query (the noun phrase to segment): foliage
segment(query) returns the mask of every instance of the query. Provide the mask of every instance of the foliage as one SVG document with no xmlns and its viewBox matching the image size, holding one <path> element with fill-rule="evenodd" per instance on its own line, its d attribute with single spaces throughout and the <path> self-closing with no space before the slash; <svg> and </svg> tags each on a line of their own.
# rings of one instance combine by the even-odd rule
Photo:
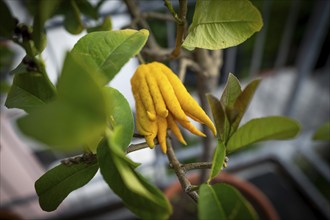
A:
<svg viewBox="0 0 330 220">
<path fill-rule="evenodd" d="M 191 50 L 195 48 L 204 48 L 214 50 L 235 46 L 243 42 L 253 34 L 261 29 L 262 25 L 262 19 L 259 11 L 247 0 L 236 0 L 234 5 L 231 1 L 223 0 L 210 0 L 212 1 L 197 0 L 192 24 L 190 26 L 188 35 L 183 44 L 186 49 Z"/>
<path fill-rule="evenodd" d="M 329 121 L 327 122 L 326 122 L 319 127 L 315 132 L 313 136 L 313 140 L 326 141 L 330 141 L 330 121 Z"/>
<path fill-rule="evenodd" d="M 88 183 L 99 169 L 105 181 L 114 193 L 118 195 L 129 209 L 142 219 L 166 219 L 172 214 L 172 207 L 162 192 L 135 170 L 139 166 L 125 155 L 134 131 L 133 114 L 125 97 L 117 90 L 107 86 L 125 64 L 142 50 L 148 39 L 149 31 L 145 29 L 137 30 L 128 29 L 113 31 L 110 17 L 100 18 L 98 11 L 104 0 L 92 4 L 87 0 L 43 0 L 27 0 L 27 7 L 34 19 L 31 26 L 16 20 L 4 1 L 0 0 L 0 32 L 1 38 L 13 41 L 25 50 L 26 55 L 18 66 L 10 72 L 14 78 L 6 99 L 5 105 L 9 108 L 18 108 L 24 110 L 27 114 L 17 120 L 18 127 L 26 135 L 45 144 L 53 150 L 64 151 L 83 150 L 84 154 L 57 166 L 48 171 L 36 181 L 35 186 L 41 208 L 46 211 L 54 211 L 70 193 Z M 223 93 L 220 99 L 208 94 L 208 100 L 211 107 L 217 133 L 217 144 L 208 181 L 200 186 L 198 207 L 200 219 L 211 219 L 217 217 L 223 219 L 255 219 L 256 215 L 254 210 L 238 191 L 229 185 L 223 184 L 209 185 L 210 180 L 221 171 L 227 154 L 255 142 L 275 139 L 279 140 L 293 138 L 299 132 L 299 125 L 293 120 L 283 117 L 276 116 L 254 119 L 239 127 L 242 118 L 260 82 L 260 79 L 253 80 L 242 91 L 239 80 L 230 73 Z M 262 28 L 262 19 L 258 10 L 247 0 L 239 0 L 235 3 L 224 0 L 213 0 L 209 1 L 197 0 L 192 23 L 183 42 L 177 36 L 178 48 L 182 46 L 188 49 L 201 48 L 215 50 L 234 46 L 243 42 Z M 167 78 L 153 72 L 148 79 L 140 81 L 134 87 L 146 90 L 159 90 L 157 94 L 150 94 L 165 99 L 173 120 L 178 119 L 180 114 L 184 117 L 182 125 L 191 131 L 186 115 L 208 126 L 215 132 L 213 124 L 204 111 L 190 95 L 177 77 L 165 65 L 155 62 L 157 73 L 164 73 Z M 42 57 L 42 52 L 47 45 L 45 22 L 57 15 L 64 16 L 63 26 L 70 34 L 78 34 L 86 29 L 87 33 L 74 46 L 72 50 L 67 52 L 59 79 L 54 86 L 49 79 Z M 179 28 L 184 27 L 182 17 L 178 17 L 169 1 L 164 0 Z M 84 23 L 84 16 L 94 20 L 97 25 L 89 26 Z M 318 131 L 315 137 L 319 139 L 329 126 Z M 153 77 L 158 81 L 157 87 L 147 80 Z M 172 129 L 184 141 L 178 127 Z M 176 105 L 171 105 L 175 96 L 180 99 Z M 162 144 L 166 146 L 166 126 Z M 164 78 L 171 82 L 165 85 Z M 150 86 L 142 86 L 143 82 Z M 158 104 L 155 109 L 160 108 Z"/>
<path fill-rule="evenodd" d="M 149 34 L 148 30 L 142 30 L 138 31 L 132 30 L 119 30 L 121 31 L 101 32 L 90 33 L 80 39 L 76 44 L 72 50 L 72 53 L 84 60 L 84 63 L 88 66 L 92 67 L 96 72 L 102 75 L 103 84 L 107 84 L 119 71 L 122 67 L 128 60 L 139 52 L 145 43 Z"/>
<path fill-rule="evenodd" d="M 134 170 L 138 165 L 129 159 L 125 154 L 123 150 L 114 140 L 116 135 L 118 130 L 115 129 L 115 131 L 108 134 L 107 140 L 103 141 L 98 148 L 97 156 L 100 166 L 101 173 L 109 186 L 123 201 L 128 208 L 137 215 L 144 219 L 167 219 L 172 211 L 171 212 L 171 207 L 168 201 L 158 188 L 157 188 L 151 184 L 137 172 Z"/>
<path fill-rule="evenodd" d="M 10 73 L 14 74 L 14 78 L 13 83 L 9 91 L 7 99 L 5 104 L 9 108 L 19 108 L 24 110 L 27 112 L 31 112 L 35 108 L 48 102 L 55 98 L 56 94 L 56 90 L 54 86 L 50 81 L 44 70 L 40 68 L 36 68 L 33 70 L 31 70 L 24 64 L 29 63 L 34 63 L 33 59 L 26 56 L 18 66 Z"/>
<path fill-rule="evenodd" d="M 250 220 L 257 219 L 257 215 L 255 211 L 245 198 L 234 188 L 231 186 L 223 183 L 219 183 L 212 186 L 207 184 L 201 185 L 199 190 L 200 198 L 200 202 L 198 203 L 199 219 L 208 219 L 212 220 L 221 219 L 227 220 L 242 219 Z"/>
<path fill-rule="evenodd" d="M 36 191 L 38 195 L 41 208 L 46 211 L 54 211 L 67 196 L 71 192 L 83 186 L 89 182 L 94 176 L 98 169 L 98 165 L 96 160 L 89 163 L 82 162 L 68 166 L 62 164 L 57 166 L 50 170 L 37 180 L 35 184 Z"/>
<path fill-rule="evenodd" d="M 300 130 L 299 124 L 294 120 L 280 116 L 272 116 L 263 118 L 253 119 L 239 128 L 238 127 L 242 118 L 248 107 L 251 100 L 260 82 L 260 79 L 252 80 L 242 91 L 239 81 L 233 74 L 229 74 L 227 82 L 220 100 L 210 94 L 207 95 L 208 99 L 216 125 L 216 128 L 218 132 L 218 142 L 212 163 L 211 174 L 208 181 L 209 181 L 219 173 L 224 163 L 225 155 L 253 143 L 266 140 L 282 140 L 294 138 Z"/>
</svg>

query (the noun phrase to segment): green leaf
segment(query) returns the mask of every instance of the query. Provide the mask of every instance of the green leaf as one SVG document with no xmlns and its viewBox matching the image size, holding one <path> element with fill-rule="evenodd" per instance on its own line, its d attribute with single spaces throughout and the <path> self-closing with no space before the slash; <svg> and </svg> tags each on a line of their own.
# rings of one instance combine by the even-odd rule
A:
<svg viewBox="0 0 330 220">
<path fill-rule="evenodd" d="M 241 93 L 242 93 L 240 83 L 238 79 L 231 73 L 229 73 L 226 85 L 225 86 L 223 93 L 220 100 L 223 106 L 226 107 L 232 107 Z"/>
<path fill-rule="evenodd" d="M 102 119 L 105 112 L 105 103 L 104 96 L 102 88 L 102 79 L 94 74 L 94 69 L 88 66 L 82 58 L 71 53 L 68 53 L 67 57 L 65 60 L 61 76 L 59 78 L 57 86 L 58 90 L 58 95 L 60 99 L 64 100 L 84 109 L 92 111 L 90 113 L 94 112 L 96 114 L 102 115 Z"/>
<path fill-rule="evenodd" d="M 103 141 L 98 148 L 97 153 L 97 157 L 99 162 L 101 174 L 109 186 L 123 201 L 126 207 L 142 219 L 167 219 L 172 212 L 171 207 L 169 202 L 160 190 L 151 184 L 137 172 L 133 169 L 136 167 L 130 159 L 126 157 L 119 147 L 113 141 L 114 137 L 108 137 L 108 141 Z"/>
<path fill-rule="evenodd" d="M 98 19 L 99 15 L 98 17 L 98 12 L 97 7 L 94 8 L 91 3 L 86 0 L 79 0 L 75 2 L 77 3 L 77 5 L 81 12 L 82 13 L 87 16 L 89 16 L 89 17 L 94 19 Z"/>
<path fill-rule="evenodd" d="M 227 141 L 230 136 L 231 126 L 235 119 L 239 114 L 238 110 L 234 108 L 235 103 L 238 98 L 241 94 L 242 92 L 239 80 L 231 73 L 229 73 L 226 85 L 225 86 L 223 93 L 220 100 L 222 106 L 225 111 L 226 116 L 228 123 L 225 123 L 224 132 L 225 130 L 224 140 Z"/>
<path fill-rule="evenodd" d="M 231 127 L 231 131 L 230 135 L 232 135 L 237 129 L 241 121 L 241 120 L 245 113 L 250 103 L 261 80 L 260 79 L 256 79 L 249 83 L 239 96 L 237 98 L 235 102 L 234 107 L 235 111 L 238 112 L 238 113 L 232 122 Z"/>
<path fill-rule="evenodd" d="M 5 104 L 7 108 L 18 108 L 26 111 L 27 112 L 31 112 L 36 108 L 46 103 L 39 98 L 33 95 L 24 89 L 14 84 L 10 87 L 10 88 Z"/>
<path fill-rule="evenodd" d="M 27 112 L 31 112 L 33 109 L 51 101 L 55 98 L 56 94 L 56 90 L 54 86 L 50 81 L 47 75 L 44 73 L 32 71 L 27 71 L 25 65 L 21 63 L 13 72 L 15 72 L 13 83 L 9 91 L 6 101 L 5 105 L 9 108 L 19 108 L 24 110 Z"/>
<path fill-rule="evenodd" d="M 100 138 L 106 127 L 106 110 L 104 97 L 99 81 L 93 76 L 93 70 L 84 65 L 83 60 L 72 55 L 68 54 L 65 60 L 63 70 L 58 83 L 58 98 L 54 101 L 35 110 L 30 114 L 21 118 L 17 122 L 19 127 L 25 134 L 34 138 L 48 145 L 61 150 L 72 150 L 92 142 L 96 139 Z"/>
<path fill-rule="evenodd" d="M 112 29 L 112 22 L 110 16 L 106 17 L 105 17 L 102 24 L 98 26 L 92 27 L 87 29 L 88 34 L 89 33 L 97 31 L 111 31 Z"/>
<path fill-rule="evenodd" d="M 10 86 L 8 82 L 1 80 L 0 83 L 0 96 L 1 96 L 9 92 Z"/>
<path fill-rule="evenodd" d="M 67 31 L 72 34 L 77 35 L 75 34 L 79 34 L 84 30 L 84 26 L 81 17 L 80 11 L 76 1 L 74 0 L 70 0 L 68 3 L 65 15 L 64 26 Z"/>
<path fill-rule="evenodd" d="M 8 6 L 7 5 L 3 0 L 0 0 L 0 36 L 2 36 L 7 38 L 11 38 L 14 32 L 16 25 L 15 21 Z"/>
<path fill-rule="evenodd" d="M 106 102 L 107 114 L 110 125 L 112 129 L 117 129 L 119 133 L 115 136 L 116 138 L 115 143 L 124 151 L 130 143 L 134 132 L 134 125 L 133 121 L 134 121 L 132 112 L 129 104 L 125 97 L 117 90 L 113 88 L 109 87 L 104 87 L 104 93 Z"/>
<path fill-rule="evenodd" d="M 211 0 L 207 1 L 203 0 L 197 0 L 192 24 L 189 29 L 188 35 L 184 41 L 183 45 L 186 49 L 191 50 L 195 48 L 203 48 L 212 50 L 216 50 L 235 46 L 243 42 L 250 37 L 256 32 L 260 30 L 263 24 L 261 15 L 257 8 L 255 8 L 251 2 L 247 0 L 237 0 L 233 1 L 223 0 Z"/>
<path fill-rule="evenodd" d="M 226 134 L 228 133 L 227 131 L 229 128 L 229 123 L 223 107 L 220 102 L 217 98 L 210 94 L 207 94 L 207 97 L 209 105 L 210 105 L 213 117 L 217 131 L 217 135 L 219 139 L 223 141 L 226 140 Z"/>
<path fill-rule="evenodd" d="M 202 184 L 199 189 L 199 193 L 198 212 L 198 219 L 202 220 L 206 219 L 211 220 L 217 220 L 222 219 L 220 220 L 225 220 L 227 219 L 224 211 L 221 204 L 221 198 L 213 188 L 213 187 L 207 184 Z"/>
<path fill-rule="evenodd" d="M 96 137 L 100 137 L 105 127 L 105 121 L 101 121 L 99 117 L 93 114 L 89 114 L 88 110 L 79 108 L 78 106 L 73 105 L 60 101 L 54 101 L 35 110 L 30 114 L 21 118 L 17 121 L 19 127 L 23 133 L 58 150 L 65 151 L 73 150 L 88 144 L 94 141 Z"/>
<path fill-rule="evenodd" d="M 313 136 L 313 140 L 328 141 L 330 141 L 330 121 L 325 123 L 317 129 Z"/>
<path fill-rule="evenodd" d="M 148 30 L 143 29 L 139 31 L 133 30 L 105 31 L 107 32 L 96 32 L 90 33 L 81 38 L 75 45 L 72 51 L 73 54 L 81 56 L 85 60 L 86 64 L 91 66 L 97 70 L 101 70 L 105 79 L 104 84 L 107 84 L 119 71 L 122 67 L 130 58 L 134 56 L 139 52 L 146 42 L 149 34 Z"/>
<path fill-rule="evenodd" d="M 44 0 L 42 1 L 36 1 L 34 2 L 35 6 L 35 14 L 33 23 L 33 27 L 32 38 L 34 42 L 35 46 L 38 50 L 40 52 L 42 52 L 46 45 L 46 38 L 44 29 L 44 25 L 48 18 L 49 19 L 54 14 L 58 6 L 61 4 L 62 0 Z"/>
<path fill-rule="evenodd" d="M 212 187 L 218 196 L 219 197 L 220 195 L 222 206 L 226 214 L 228 220 L 244 219 L 247 220 L 254 220 L 258 219 L 257 214 L 254 209 L 251 205 L 241 194 L 238 190 L 231 186 L 227 184 L 216 184 L 212 186 Z"/>
<path fill-rule="evenodd" d="M 300 129 L 299 123 L 292 119 L 286 117 L 278 116 L 271 116 L 268 117 L 253 119 L 248 122 L 238 129 L 231 137 L 227 145 L 227 150 L 231 152 L 247 145 L 262 141 L 269 140 L 284 140 L 293 138 L 299 133 Z"/>
<path fill-rule="evenodd" d="M 215 219 L 222 219 L 233 220 L 237 219 L 252 220 L 258 219 L 255 211 L 249 203 L 236 189 L 229 185 L 221 183 L 222 184 L 216 184 L 212 186 L 205 184 L 201 185 L 199 192 L 200 197 L 198 205 L 198 209 L 199 219 L 206 219 L 210 220 Z"/>
<path fill-rule="evenodd" d="M 218 140 L 217 146 L 216 147 L 215 152 L 213 156 L 212 165 L 210 175 L 208 181 L 209 183 L 215 176 L 219 175 L 218 174 L 221 170 L 224 163 L 225 158 L 226 154 L 226 150 L 225 146 L 223 142 Z"/>
<path fill-rule="evenodd" d="M 73 191 L 83 186 L 89 182 L 95 175 L 98 169 L 98 165 L 96 162 L 91 164 L 81 163 L 68 166 L 61 164 L 52 169 L 47 172 L 37 180 L 35 184 L 35 188 L 39 198 L 39 202 L 42 209 L 49 212 L 54 211 L 67 196 Z"/>
</svg>

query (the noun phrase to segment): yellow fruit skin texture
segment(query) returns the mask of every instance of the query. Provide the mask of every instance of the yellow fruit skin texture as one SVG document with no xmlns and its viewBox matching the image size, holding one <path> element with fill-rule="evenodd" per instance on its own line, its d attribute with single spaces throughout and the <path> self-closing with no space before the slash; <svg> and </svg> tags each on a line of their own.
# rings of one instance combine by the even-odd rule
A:
<svg viewBox="0 0 330 220">
<path fill-rule="evenodd" d="M 177 123 L 188 130 L 192 133 L 200 136 L 205 137 L 205 134 L 198 130 L 190 121 L 188 117 L 200 123 L 204 124 L 210 128 L 214 135 L 216 135 L 216 130 L 213 123 L 204 111 L 191 96 L 177 76 L 169 68 L 163 64 L 158 62 L 153 62 L 148 64 L 142 64 L 139 66 L 131 79 L 132 91 L 135 99 L 136 115 L 136 127 L 139 133 L 144 136 L 149 147 L 154 149 L 154 139 L 157 138 L 163 152 L 166 153 L 167 149 L 166 141 L 167 129 L 171 130 L 175 136 L 181 143 L 186 144 Z"/>
<path fill-rule="evenodd" d="M 148 72 L 148 75 L 150 77 L 145 77 L 146 80 L 149 88 L 150 94 L 151 92 L 152 99 L 155 105 L 155 109 L 157 114 L 158 115 L 165 118 L 168 116 L 168 111 L 161 92 L 159 87 L 158 86 L 156 76 L 153 74 L 152 73 L 154 69 L 153 68 L 147 68 L 147 71 L 150 69 L 151 73 Z"/>
<path fill-rule="evenodd" d="M 167 121 L 168 127 L 173 133 L 175 136 L 182 144 L 187 145 L 186 141 L 184 139 L 180 130 L 173 117 L 171 113 L 170 112 L 167 118 Z"/>
<path fill-rule="evenodd" d="M 180 80 L 168 67 L 163 64 L 159 63 L 159 65 L 163 72 L 168 78 L 171 84 L 172 85 L 176 95 L 180 101 L 181 106 L 184 111 L 189 115 L 190 115 L 193 120 L 201 122 L 205 124 L 210 128 L 214 135 L 216 135 L 216 129 L 213 123 L 204 111 L 193 98 L 188 92 Z"/>
</svg>

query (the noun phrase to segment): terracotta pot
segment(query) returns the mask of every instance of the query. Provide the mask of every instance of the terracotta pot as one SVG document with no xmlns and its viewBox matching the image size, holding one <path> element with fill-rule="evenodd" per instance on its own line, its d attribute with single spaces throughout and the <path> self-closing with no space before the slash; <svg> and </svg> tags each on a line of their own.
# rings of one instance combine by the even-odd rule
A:
<svg viewBox="0 0 330 220">
<path fill-rule="evenodd" d="M 221 174 L 214 178 L 211 182 L 211 184 L 220 183 L 226 183 L 233 186 L 241 192 L 244 196 L 252 205 L 255 209 L 258 215 L 259 215 L 259 219 L 274 220 L 279 220 L 279 216 L 271 203 L 267 197 L 256 187 L 250 183 L 239 178 L 226 172 L 222 172 Z M 165 191 L 165 195 L 171 200 L 177 195 L 184 192 L 183 191 L 180 184 L 178 181 L 168 187 Z M 188 176 L 189 181 L 193 184 L 198 184 L 199 180 L 199 175 L 196 173 Z"/>
</svg>

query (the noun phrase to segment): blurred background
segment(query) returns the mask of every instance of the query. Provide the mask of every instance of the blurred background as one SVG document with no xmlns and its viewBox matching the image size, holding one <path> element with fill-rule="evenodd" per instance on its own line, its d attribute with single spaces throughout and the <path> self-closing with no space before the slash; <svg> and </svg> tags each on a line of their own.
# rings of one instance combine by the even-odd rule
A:
<svg viewBox="0 0 330 220">
<path fill-rule="evenodd" d="M 302 131 L 297 139 L 289 141 L 266 142 L 229 155 L 229 166 L 224 170 L 249 181 L 260 189 L 270 200 L 281 219 L 330 219 L 330 142 L 312 141 L 313 135 L 318 127 L 330 119 L 330 43 L 329 28 L 330 0 L 254 0 L 253 3 L 262 13 L 264 24 L 262 31 L 254 35 L 241 45 L 223 50 L 223 64 L 217 90 L 212 93 L 219 98 L 229 72 L 234 73 L 242 82 L 242 86 L 251 79 L 258 77 L 264 78 L 242 122 L 243 123 L 252 118 L 273 115 L 284 115 L 296 119 L 301 123 Z M 49 213 L 40 210 L 33 183 L 47 170 L 60 162 L 64 158 L 74 155 L 51 151 L 46 147 L 23 136 L 15 127 L 15 120 L 25 112 L 15 109 L 7 109 L 4 105 L 6 87 L 11 83 L 12 77 L 8 72 L 17 66 L 24 56 L 24 51 L 13 43 L 0 39 L 1 87 L 0 180 L 0 210 L 14 213 L 24 219 L 135 219 L 134 215 L 125 208 L 118 197 L 112 192 L 98 173 L 91 182 L 70 194 L 55 212 Z M 63 17 L 57 16 L 46 22 L 48 43 L 43 55 L 50 78 L 55 83 L 60 73 L 65 54 L 86 32 L 79 35 L 71 35 L 63 29 Z M 167 158 L 156 147 L 156 150 L 145 149 L 128 155 L 135 161 L 143 163 L 138 169 L 145 176 L 164 190 L 177 179 L 174 173 L 168 170 Z M 109 0 L 104 2 L 100 10 L 102 17 L 110 15 L 114 30 L 129 26 L 131 19 L 125 4 L 119 0 Z M 122 69 L 110 85 L 116 88 L 127 98 L 134 112 L 134 102 L 129 81 L 139 63 L 134 57 Z M 149 24 L 159 44 L 164 47 L 175 47 L 175 24 L 170 21 L 162 21 L 149 19 Z M 188 137 L 189 147 L 176 149 L 178 159 L 183 163 L 198 161 L 202 151 L 201 142 L 195 136 Z M 26 0 L 5 0 L 13 15 L 23 22 L 31 24 L 33 19 L 26 9 Z M 162 0 L 138 0 L 142 13 L 154 12 L 169 13 Z M 197 80 L 194 73 L 187 71 L 185 84 L 190 92 L 198 97 L 196 93 Z M 188 21 L 191 22 L 195 1 L 188 1 Z M 173 7 L 178 8 L 178 2 L 172 0 Z M 92 22 L 86 16 L 84 23 Z M 142 141 L 133 139 L 132 144 Z M 91 0 L 92 5 L 99 2 Z M 176 68 L 175 63 L 171 63 L 172 67 Z"/>
</svg>

